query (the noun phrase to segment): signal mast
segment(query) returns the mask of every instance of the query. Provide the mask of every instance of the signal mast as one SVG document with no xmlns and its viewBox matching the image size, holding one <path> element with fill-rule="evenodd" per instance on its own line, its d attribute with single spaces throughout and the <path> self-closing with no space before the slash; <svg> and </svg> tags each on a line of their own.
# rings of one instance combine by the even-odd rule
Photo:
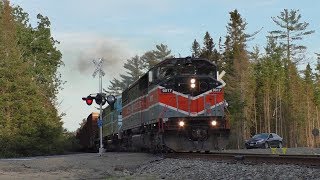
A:
<svg viewBox="0 0 320 180">
<path fill-rule="evenodd" d="M 100 156 L 101 156 L 104 150 L 103 145 L 103 135 L 102 128 L 103 122 L 102 111 L 102 107 L 107 101 L 110 106 L 113 106 L 116 99 L 115 96 L 111 95 L 108 95 L 108 96 L 104 93 L 102 93 L 102 76 L 106 75 L 105 74 L 105 73 L 102 69 L 102 65 L 103 61 L 100 57 L 99 61 L 97 61 L 93 60 L 94 65 L 95 63 L 96 68 L 93 74 L 93 78 L 94 77 L 99 73 L 99 93 L 91 94 L 86 97 L 83 97 L 82 100 L 86 101 L 86 104 L 90 106 L 93 102 L 94 99 L 99 106 L 100 104 L 100 111 L 99 118 L 97 122 L 100 132 L 100 145 L 99 152 Z"/>
</svg>

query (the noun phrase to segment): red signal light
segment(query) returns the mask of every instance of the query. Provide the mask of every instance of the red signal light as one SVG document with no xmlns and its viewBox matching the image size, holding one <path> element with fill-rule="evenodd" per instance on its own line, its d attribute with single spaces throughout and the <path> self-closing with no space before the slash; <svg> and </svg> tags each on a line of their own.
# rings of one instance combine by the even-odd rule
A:
<svg viewBox="0 0 320 180">
<path fill-rule="evenodd" d="M 93 102 L 93 97 L 89 96 L 85 98 L 84 96 L 82 99 L 82 100 L 86 101 L 87 106 L 88 105 L 91 105 Z"/>
<path fill-rule="evenodd" d="M 89 105 L 91 105 L 93 103 L 93 99 L 86 99 L 86 103 Z"/>
</svg>

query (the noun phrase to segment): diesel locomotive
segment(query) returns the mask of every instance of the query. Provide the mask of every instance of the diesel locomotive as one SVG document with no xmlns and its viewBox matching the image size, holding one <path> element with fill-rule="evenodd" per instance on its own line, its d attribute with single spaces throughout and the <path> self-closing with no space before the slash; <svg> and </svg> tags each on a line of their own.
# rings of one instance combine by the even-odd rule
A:
<svg viewBox="0 0 320 180">
<path fill-rule="evenodd" d="M 104 109 L 102 116 L 103 118 L 104 148 L 108 150 L 120 150 L 125 151 L 146 149 L 154 152 L 165 151 L 183 152 L 198 151 L 210 151 L 224 149 L 228 142 L 230 131 L 230 124 L 225 114 L 225 109 L 227 104 L 224 98 L 224 82 L 219 79 L 219 75 L 215 64 L 205 59 L 188 57 L 186 58 L 173 58 L 167 59 L 159 63 L 152 68 L 145 74 L 126 89 L 117 98 L 115 104 Z"/>
</svg>

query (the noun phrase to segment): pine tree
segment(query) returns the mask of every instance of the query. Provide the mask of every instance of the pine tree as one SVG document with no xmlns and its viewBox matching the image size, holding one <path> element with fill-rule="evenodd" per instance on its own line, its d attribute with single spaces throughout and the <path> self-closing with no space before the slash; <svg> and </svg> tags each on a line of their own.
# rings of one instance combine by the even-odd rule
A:
<svg viewBox="0 0 320 180">
<path fill-rule="evenodd" d="M 303 59 L 303 54 L 307 47 L 297 44 L 293 43 L 301 40 L 306 36 L 315 32 L 312 30 L 306 30 L 310 23 L 301 22 L 301 14 L 299 14 L 299 10 L 292 10 L 284 9 L 280 14 L 280 16 L 274 17 L 271 19 L 282 29 L 269 32 L 272 36 L 280 41 L 286 56 L 283 61 L 285 72 L 285 88 L 286 92 L 284 99 L 285 104 L 283 107 L 284 112 L 287 113 L 286 120 L 290 130 L 289 132 L 284 135 L 289 138 L 289 146 L 297 146 L 299 143 L 299 132 L 303 132 L 299 125 L 305 117 L 305 113 L 299 108 L 299 104 L 298 102 L 302 100 L 299 95 L 303 90 L 303 83 L 298 73 L 297 67 L 297 63 Z"/>
<path fill-rule="evenodd" d="M 200 45 L 196 40 L 196 38 L 192 44 L 191 53 L 192 51 L 192 57 L 197 58 L 199 58 L 201 53 L 201 50 Z"/>
<path fill-rule="evenodd" d="M 203 40 L 203 45 L 204 45 L 202 49 L 201 48 L 201 53 L 200 57 L 205 58 L 211 60 L 212 60 L 213 52 L 215 44 L 214 45 L 213 39 L 210 35 L 209 32 L 206 32 Z"/>
<path fill-rule="evenodd" d="M 120 75 L 122 78 L 123 79 L 128 81 L 125 81 L 127 86 L 139 79 L 144 73 L 143 71 L 143 67 L 141 62 L 141 58 L 139 56 L 135 56 L 132 58 L 127 60 L 127 61 L 124 65 L 125 70 L 126 68 L 126 74 L 128 75 Z"/>
<path fill-rule="evenodd" d="M 220 54 L 216 48 L 215 47 L 215 42 L 214 44 L 213 39 L 209 33 L 210 32 L 206 32 L 205 34 L 203 43 L 204 45 L 200 52 L 200 56 L 201 58 L 205 58 L 217 64 L 220 65 Z M 219 67 L 221 66 L 217 66 Z"/>
<path fill-rule="evenodd" d="M 318 128 L 319 130 L 320 124 L 320 116 L 319 118 L 320 110 L 320 54 L 317 54 L 317 63 L 315 69 L 315 74 L 314 72 L 315 77 L 314 88 L 314 95 L 315 113 L 315 120 L 314 127 Z M 314 146 L 318 147 L 318 144 L 317 144 Z"/>
<path fill-rule="evenodd" d="M 314 101 L 317 106 L 320 107 L 320 54 L 316 53 L 317 57 L 317 63 L 315 69 L 316 73 L 315 71 L 315 99 Z"/>
<path fill-rule="evenodd" d="M 280 16 L 274 17 L 272 17 L 273 22 L 283 30 L 279 30 L 271 31 L 270 33 L 276 38 L 283 41 L 282 44 L 286 50 L 286 55 L 287 61 L 298 62 L 301 60 L 301 57 L 298 57 L 299 54 L 303 53 L 306 48 L 306 46 L 297 44 L 294 44 L 294 42 L 301 40 L 306 36 L 311 34 L 315 32 L 314 30 L 307 30 L 309 23 L 305 22 L 300 22 L 301 20 L 301 14 L 299 14 L 299 10 L 295 10 L 291 9 L 290 12 L 288 9 L 284 9 L 280 14 Z"/>
<path fill-rule="evenodd" d="M 124 89 L 128 88 L 131 84 L 140 78 L 144 73 L 144 65 L 140 57 L 136 55 L 130 59 L 127 60 L 123 67 L 126 69 L 126 74 L 120 74 L 120 80 L 115 78 L 110 82 L 111 84 L 108 88 L 108 93 L 119 95 Z"/>
<path fill-rule="evenodd" d="M 313 83 L 314 85 L 314 79 L 311 67 L 309 63 L 308 63 L 305 70 L 304 71 L 304 80 L 303 89 L 305 89 L 305 93 L 303 94 L 304 98 L 302 99 L 304 99 L 303 104 L 304 102 L 304 112 L 306 113 L 306 117 L 304 123 L 303 121 L 304 132 L 306 133 L 302 133 L 300 138 L 306 140 L 306 143 L 303 144 L 305 144 L 309 147 L 314 147 L 314 143 L 312 135 L 312 130 L 315 126 L 314 115 L 317 109 L 313 108 L 315 105 L 313 100 L 314 96 L 314 88 Z"/>
<path fill-rule="evenodd" d="M 238 11 L 234 10 L 235 11 L 230 12 L 230 22 L 228 23 L 227 30 L 228 34 L 226 38 L 225 47 L 224 57 L 226 64 L 227 69 L 226 77 L 226 81 L 227 85 L 225 89 L 227 100 L 231 105 L 230 111 L 236 134 L 238 147 L 242 144 L 243 139 L 240 139 L 240 137 L 247 138 L 250 134 L 250 120 L 253 116 L 252 110 L 253 108 L 253 98 L 254 100 L 252 89 L 249 88 L 253 86 L 249 83 L 253 83 L 251 75 L 252 70 L 249 63 L 249 58 L 246 49 L 246 43 L 248 35 L 244 32 L 247 24 L 242 18 Z"/>
<path fill-rule="evenodd" d="M 145 71 L 149 70 L 151 68 L 158 63 L 164 60 L 165 59 L 174 57 L 171 54 L 171 50 L 169 50 L 167 45 L 161 44 L 160 45 L 156 45 L 156 49 L 155 50 L 147 51 L 143 56 L 142 54 L 141 59 L 144 65 Z"/>
</svg>

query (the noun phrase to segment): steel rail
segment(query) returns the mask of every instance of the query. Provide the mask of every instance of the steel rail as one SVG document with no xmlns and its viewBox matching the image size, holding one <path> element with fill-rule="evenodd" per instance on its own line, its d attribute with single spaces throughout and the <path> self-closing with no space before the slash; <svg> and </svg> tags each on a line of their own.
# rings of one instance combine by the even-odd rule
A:
<svg viewBox="0 0 320 180">
<path fill-rule="evenodd" d="M 320 168 L 320 155 L 298 155 L 276 154 L 262 154 L 242 153 L 168 153 L 164 155 L 164 157 L 169 158 L 190 159 L 213 160 L 233 162 L 240 162 L 248 164 L 258 164 L 262 163 L 281 164 L 287 164 L 303 166 L 307 166 L 318 167 Z"/>
</svg>

